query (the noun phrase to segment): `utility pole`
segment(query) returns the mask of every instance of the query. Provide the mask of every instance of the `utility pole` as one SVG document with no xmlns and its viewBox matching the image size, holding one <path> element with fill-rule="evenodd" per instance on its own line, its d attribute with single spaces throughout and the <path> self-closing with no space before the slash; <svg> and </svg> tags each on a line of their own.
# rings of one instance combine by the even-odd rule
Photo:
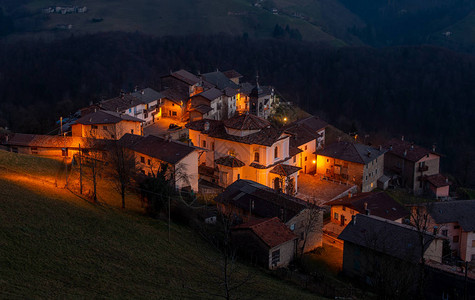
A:
<svg viewBox="0 0 475 300">
<path fill-rule="evenodd" d="M 171 220 L 170 215 L 170 196 L 168 196 L 168 242 L 170 242 L 170 218 Z"/>
<path fill-rule="evenodd" d="M 62 131 L 62 121 L 63 119 L 61 115 L 60 120 L 60 130 L 61 136 L 63 132 Z"/>
<path fill-rule="evenodd" d="M 79 143 L 79 173 L 80 177 L 79 175 L 80 190 L 80 194 L 82 194 L 82 161 L 81 150 L 81 146 Z"/>
</svg>

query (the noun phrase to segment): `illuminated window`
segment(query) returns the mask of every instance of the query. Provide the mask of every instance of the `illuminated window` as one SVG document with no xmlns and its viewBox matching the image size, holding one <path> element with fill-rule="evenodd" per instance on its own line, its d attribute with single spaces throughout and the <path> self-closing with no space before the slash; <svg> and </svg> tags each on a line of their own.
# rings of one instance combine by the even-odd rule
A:
<svg viewBox="0 0 475 300">
<path fill-rule="evenodd" d="M 236 155 L 235 150 L 233 149 L 229 149 L 228 151 L 228 155 L 231 156 L 235 157 Z"/>
</svg>

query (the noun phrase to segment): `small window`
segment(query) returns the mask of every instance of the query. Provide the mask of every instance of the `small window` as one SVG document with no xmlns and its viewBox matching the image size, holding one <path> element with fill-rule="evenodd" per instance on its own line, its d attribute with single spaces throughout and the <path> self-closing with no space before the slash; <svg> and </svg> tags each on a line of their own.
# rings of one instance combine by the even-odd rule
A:
<svg viewBox="0 0 475 300">
<path fill-rule="evenodd" d="M 306 156 L 304 160 L 307 161 L 307 157 Z"/>
<path fill-rule="evenodd" d="M 177 116 L 177 112 L 175 111 L 173 111 L 172 114 L 173 116 Z"/>
<path fill-rule="evenodd" d="M 134 134 L 134 131 L 135 130 L 131 129 L 131 134 Z"/>
<path fill-rule="evenodd" d="M 326 160 L 328 164 L 329 160 L 329 159 Z"/>
<path fill-rule="evenodd" d="M 145 157 L 142 157 L 141 155 L 140 159 L 141 163 L 145 163 Z"/>
<path fill-rule="evenodd" d="M 306 144 L 304 149 L 307 150 L 307 146 Z"/>
<path fill-rule="evenodd" d="M 206 140 L 203 140 L 202 143 L 202 147 L 205 148 L 206 148 Z"/>
<path fill-rule="evenodd" d="M 279 157 L 279 150 L 277 146 L 274 148 L 274 157 L 275 159 Z"/>
<path fill-rule="evenodd" d="M 296 161 L 296 156 L 294 156 L 293 159 L 293 163 L 297 162 Z"/>
<path fill-rule="evenodd" d="M 211 144 L 211 150 L 214 151 L 215 149 L 215 144 L 213 141 Z"/>
<path fill-rule="evenodd" d="M 68 148 L 62 148 L 62 156 L 67 157 L 68 155 Z"/>
<path fill-rule="evenodd" d="M 346 211 L 346 207 L 344 205 L 342 208 L 343 211 Z"/>
<path fill-rule="evenodd" d="M 475 248 L 475 240 L 472 240 L 472 248 Z"/>
<path fill-rule="evenodd" d="M 172 106 L 175 106 L 174 102 L 173 104 L 172 102 Z"/>
<path fill-rule="evenodd" d="M 335 220 L 339 220 L 339 214 L 335 212 L 334 214 L 334 218 Z"/>
<path fill-rule="evenodd" d="M 240 174 L 237 174 L 237 178 L 239 181 L 240 177 Z"/>
<path fill-rule="evenodd" d="M 454 229 L 459 229 L 461 227 L 458 225 L 454 225 Z"/>
<path fill-rule="evenodd" d="M 108 130 L 107 126 L 105 124 L 103 127 L 103 130 Z"/>
<path fill-rule="evenodd" d="M 276 266 L 279 261 L 280 263 L 280 249 L 273 251 L 272 254 L 272 265 Z"/>
<path fill-rule="evenodd" d="M 131 107 L 129 110 L 129 113 L 133 112 L 132 111 Z"/>
<path fill-rule="evenodd" d="M 259 162 L 260 158 L 259 152 L 255 152 L 254 155 L 254 160 L 255 162 Z"/>
<path fill-rule="evenodd" d="M 91 129 L 98 129 L 98 127 L 99 126 L 95 125 L 90 126 L 93 128 Z"/>
<path fill-rule="evenodd" d="M 368 180 L 368 176 L 367 177 L 366 175 L 365 180 Z"/>
<path fill-rule="evenodd" d="M 448 234 L 448 230 L 442 230 L 441 233 L 443 236 L 447 236 Z"/>
<path fill-rule="evenodd" d="M 454 243 L 458 243 L 459 241 L 459 236 L 457 235 L 458 236 L 453 236 L 453 241 Z"/>
<path fill-rule="evenodd" d="M 291 224 L 290 229 L 292 231 L 296 230 L 295 229 L 295 224 Z"/>
<path fill-rule="evenodd" d="M 149 165 L 151 165 L 151 160 L 149 158 L 147 161 L 148 166 Z"/>
</svg>

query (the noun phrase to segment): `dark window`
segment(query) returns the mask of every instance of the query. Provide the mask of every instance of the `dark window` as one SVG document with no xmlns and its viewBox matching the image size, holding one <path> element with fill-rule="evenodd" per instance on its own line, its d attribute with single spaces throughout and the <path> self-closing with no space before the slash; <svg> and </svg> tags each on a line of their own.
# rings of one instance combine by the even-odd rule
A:
<svg viewBox="0 0 475 300">
<path fill-rule="evenodd" d="M 240 174 L 237 174 L 237 178 L 239 181 L 240 177 Z"/>
<path fill-rule="evenodd" d="M 206 148 L 206 140 L 203 140 L 202 143 L 202 147 L 205 148 Z"/>
<path fill-rule="evenodd" d="M 279 151 L 277 145 L 274 150 L 274 158 L 278 158 L 279 156 Z"/>
<path fill-rule="evenodd" d="M 108 129 L 107 126 L 103 126 L 103 130 L 107 130 Z"/>
<path fill-rule="evenodd" d="M 151 165 L 151 160 L 149 158 L 147 161 L 148 166 L 149 165 Z"/>
<path fill-rule="evenodd" d="M 131 129 L 131 134 L 134 134 L 134 131 L 135 130 Z"/>
<path fill-rule="evenodd" d="M 307 161 L 307 157 L 306 156 L 304 160 Z"/>
<path fill-rule="evenodd" d="M 140 159 L 141 163 L 145 163 L 145 158 L 141 156 Z"/>
<path fill-rule="evenodd" d="M 453 241 L 454 243 L 458 243 L 459 241 L 459 236 L 453 236 Z"/>
<path fill-rule="evenodd" d="M 442 230 L 441 233 L 443 236 L 447 236 L 448 234 L 448 230 Z"/>
<path fill-rule="evenodd" d="M 307 144 L 305 147 L 305 150 L 307 150 Z"/>
<path fill-rule="evenodd" d="M 334 218 L 335 220 L 339 220 L 339 215 L 336 211 L 334 214 Z"/>
<path fill-rule="evenodd" d="M 31 147 L 31 153 L 34 154 L 38 154 L 38 148 L 36 147 Z"/>
<path fill-rule="evenodd" d="M 254 160 L 255 162 L 259 162 L 260 157 L 259 156 L 259 152 L 255 152 L 254 155 Z"/>
<path fill-rule="evenodd" d="M 68 155 L 68 148 L 62 148 L 62 156 L 63 156 L 67 157 Z"/>
<path fill-rule="evenodd" d="M 458 225 L 454 225 L 454 229 L 459 229 L 461 227 Z"/>
<path fill-rule="evenodd" d="M 211 150 L 214 151 L 215 149 L 215 144 L 213 141 L 211 144 Z"/>
<path fill-rule="evenodd" d="M 280 249 L 273 251 L 272 254 L 272 265 L 277 265 L 278 262 L 280 262 Z"/>
<path fill-rule="evenodd" d="M 177 116 L 177 112 L 175 111 L 173 111 L 172 114 L 173 116 Z"/>
<path fill-rule="evenodd" d="M 343 211 L 346 211 L 346 207 L 344 205 L 342 208 Z"/>
<path fill-rule="evenodd" d="M 95 125 L 92 125 L 92 129 L 97 129 L 99 128 Z"/>
</svg>

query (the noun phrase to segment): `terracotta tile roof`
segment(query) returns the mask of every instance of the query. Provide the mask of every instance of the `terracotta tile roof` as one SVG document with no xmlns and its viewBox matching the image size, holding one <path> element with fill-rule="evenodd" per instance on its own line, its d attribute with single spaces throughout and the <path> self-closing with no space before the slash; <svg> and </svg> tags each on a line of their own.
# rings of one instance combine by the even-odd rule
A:
<svg viewBox="0 0 475 300">
<path fill-rule="evenodd" d="M 86 125 L 101 124 L 115 124 L 123 121 L 144 122 L 143 120 L 130 116 L 126 114 L 114 112 L 112 111 L 98 110 L 98 111 L 88 114 L 82 117 L 75 121 L 75 123 L 80 124 Z"/>
<path fill-rule="evenodd" d="M 333 206 L 337 206 L 341 205 L 353 209 L 361 214 L 365 214 L 365 202 L 370 214 L 386 219 L 394 221 L 407 216 L 410 214 L 408 210 L 384 192 L 373 192 L 371 193 L 363 193 L 349 197 L 348 196 L 325 203 L 325 205 Z"/>
<path fill-rule="evenodd" d="M 323 149 L 316 152 L 317 155 L 325 156 L 361 164 L 367 164 L 372 161 L 379 157 L 385 153 L 385 151 L 376 149 L 370 146 L 359 144 L 341 141 L 327 146 Z"/>
<path fill-rule="evenodd" d="M 227 166 L 232 168 L 236 168 L 243 167 L 245 164 L 243 162 L 236 158 L 232 156 L 223 156 L 225 157 L 221 157 L 215 160 L 215 163 L 220 165 Z"/>
<path fill-rule="evenodd" d="M 439 173 L 439 174 L 424 176 L 424 179 L 437 188 L 446 186 L 451 185 L 451 182 L 448 181 L 448 178 Z"/>
<path fill-rule="evenodd" d="M 290 146 L 293 147 L 297 147 L 305 144 L 313 140 L 316 140 L 319 136 L 317 133 L 305 124 L 304 124 L 293 123 L 285 127 L 285 132 L 291 134 L 290 141 Z"/>
<path fill-rule="evenodd" d="M 234 227 L 233 230 L 250 230 L 264 242 L 269 248 L 273 248 L 277 246 L 293 240 L 298 237 L 284 224 L 276 217 L 268 219 L 261 219 L 242 224 Z"/>
<path fill-rule="evenodd" d="M 233 69 L 225 71 L 222 73 L 227 77 L 231 79 L 232 78 L 241 78 L 243 77 L 240 73 Z"/>
<path fill-rule="evenodd" d="M 243 115 L 236 116 L 227 120 L 224 121 L 224 125 L 228 128 L 236 129 L 241 130 L 254 130 L 263 129 L 269 127 L 270 127 L 270 122 L 260 117 L 250 114 L 241 114 Z"/>
<path fill-rule="evenodd" d="M 268 187 L 253 181 L 247 180 L 239 179 L 225 189 L 223 193 L 219 194 L 215 199 L 215 201 L 225 204 L 229 204 L 239 208 L 246 212 L 249 212 L 250 206 L 253 202 L 252 214 L 258 217 L 264 218 L 279 217 L 284 223 L 290 220 L 303 210 L 307 208 L 307 203 L 301 199 L 285 194 L 276 192 L 276 191 Z"/>
<path fill-rule="evenodd" d="M 195 148 L 176 141 L 171 140 L 167 141 L 166 139 L 159 137 L 151 135 L 146 137 L 136 138 L 131 139 L 130 134 L 126 134 L 119 140 L 127 144 L 127 148 L 136 152 L 141 153 L 160 160 L 171 164 L 175 164 L 184 158 L 191 153 L 197 149 Z"/>
<path fill-rule="evenodd" d="M 415 228 L 411 226 L 402 224 L 375 216 L 359 214 L 355 216 L 355 222 L 350 222 L 341 233 L 338 238 L 346 242 L 348 242 L 405 260 L 415 262 L 419 262 L 421 249 L 419 239 L 419 234 Z M 425 242 L 423 251 L 425 252 L 431 243 L 430 242 L 436 238 L 443 238 L 429 233 L 424 233 Z"/>
<path fill-rule="evenodd" d="M 316 132 L 321 130 L 328 126 L 328 125 L 329 124 L 320 118 L 315 116 L 311 116 L 294 122 L 294 124 L 304 124 L 309 128 Z"/>
<path fill-rule="evenodd" d="M 301 169 L 300 167 L 292 166 L 293 165 L 278 164 L 269 172 L 275 174 L 282 176 L 289 176 L 297 172 Z"/>
<path fill-rule="evenodd" d="M 260 131 L 243 137 L 231 135 L 227 133 L 224 125 L 223 121 L 203 119 L 204 120 L 200 120 L 188 123 L 186 127 L 192 130 L 199 131 L 212 137 L 227 140 L 248 144 L 254 144 L 266 146 L 270 147 L 276 142 L 280 140 L 288 137 L 289 135 L 283 134 L 282 130 L 277 129 L 273 127 L 266 128 L 261 130 Z M 207 122 L 209 125 L 209 129 L 207 130 L 204 129 Z"/>
<path fill-rule="evenodd" d="M 434 154 L 440 156 L 440 155 L 430 150 L 420 146 L 416 145 L 413 143 L 399 139 L 393 138 L 383 146 L 388 149 L 388 153 L 395 155 L 413 162 L 417 162 L 422 158 L 430 154 Z"/>
</svg>

